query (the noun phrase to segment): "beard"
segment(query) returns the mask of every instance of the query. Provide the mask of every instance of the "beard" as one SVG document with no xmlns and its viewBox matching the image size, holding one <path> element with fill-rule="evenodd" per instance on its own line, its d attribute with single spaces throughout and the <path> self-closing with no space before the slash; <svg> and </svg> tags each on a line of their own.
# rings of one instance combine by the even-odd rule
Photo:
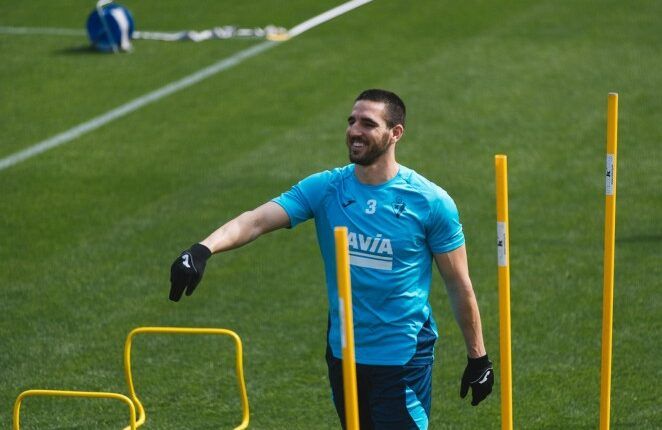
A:
<svg viewBox="0 0 662 430">
<path fill-rule="evenodd" d="M 365 166 L 371 165 L 384 154 L 386 153 L 391 145 L 389 142 L 389 136 L 385 135 L 380 142 L 369 144 L 364 140 L 360 140 L 366 147 L 365 151 L 360 155 L 355 155 L 352 150 L 350 142 L 349 149 L 349 158 L 350 162 L 360 165 Z"/>
</svg>

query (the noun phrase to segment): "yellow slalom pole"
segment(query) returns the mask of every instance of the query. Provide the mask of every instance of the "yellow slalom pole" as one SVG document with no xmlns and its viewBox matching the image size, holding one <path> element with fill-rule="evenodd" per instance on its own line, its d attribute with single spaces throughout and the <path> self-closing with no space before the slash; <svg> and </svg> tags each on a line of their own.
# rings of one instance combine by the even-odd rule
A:
<svg viewBox="0 0 662 430">
<path fill-rule="evenodd" d="M 22 392 L 15 401 L 13 409 L 13 430 L 20 430 L 20 412 L 21 404 L 24 398 L 34 396 L 66 397 L 85 398 L 97 398 L 114 399 L 122 401 L 128 406 L 130 414 L 130 423 L 127 429 L 136 430 L 137 426 L 136 421 L 136 411 L 133 403 L 129 398 L 121 394 L 106 392 L 69 391 L 67 390 L 51 390 L 33 389 Z"/>
<path fill-rule="evenodd" d="M 511 334 L 510 301 L 509 234 L 508 213 L 508 192 L 507 169 L 507 155 L 495 155 L 496 185 L 497 229 L 498 282 L 499 301 L 500 339 L 501 407 L 502 430 L 513 430 L 512 392 Z"/>
<path fill-rule="evenodd" d="M 340 320 L 341 326 L 343 381 L 346 430 L 359 430 L 357 385 L 355 355 L 351 284 L 349 266 L 348 231 L 346 227 L 335 227 L 334 231 L 335 241 Z"/>
<path fill-rule="evenodd" d="M 604 246 L 603 307 L 602 343 L 601 368 L 600 419 L 600 430 L 606 430 L 610 428 L 610 404 L 612 344 L 613 310 L 614 278 L 615 237 L 616 203 L 617 153 L 618 93 L 609 93 L 608 98 L 606 171 Z"/>
</svg>

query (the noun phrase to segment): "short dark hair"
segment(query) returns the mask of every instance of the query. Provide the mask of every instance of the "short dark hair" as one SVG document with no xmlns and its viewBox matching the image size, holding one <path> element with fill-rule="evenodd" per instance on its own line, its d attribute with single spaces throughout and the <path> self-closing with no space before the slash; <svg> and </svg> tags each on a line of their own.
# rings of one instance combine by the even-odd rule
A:
<svg viewBox="0 0 662 430">
<path fill-rule="evenodd" d="M 391 128 L 398 124 L 405 126 L 406 108 L 404 103 L 400 97 L 394 93 L 383 89 L 369 89 L 362 92 L 355 100 L 355 102 L 362 100 L 384 103 L 386 108 L 386 123 Z"/>
</svg>

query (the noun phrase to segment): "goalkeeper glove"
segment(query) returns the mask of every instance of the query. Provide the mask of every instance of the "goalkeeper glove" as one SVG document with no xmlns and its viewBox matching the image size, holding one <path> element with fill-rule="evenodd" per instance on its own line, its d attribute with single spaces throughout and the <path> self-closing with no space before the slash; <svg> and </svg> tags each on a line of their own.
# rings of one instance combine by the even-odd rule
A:
<svg viewBox="0 0 662 430">
<path fill-rule="evenodd" d="M 494 373 L 492 364 L 487 355 L 477 358 L 468 358 L 468 362 L 462 377 L 460 394 L 461 398 L 465 398 L 470 386 L 472 390 L 472 405 L 476 406 L 491 393 L 494 382 Z"/>
<path fill-rule="evenodd" d="M 169 299 L 176 302 L 179 301 L 185 289 L 187 297 L 191 295 L 199 283 L 202 278 L 207 261 L 212 254 L 210 250 L 202 244 L 196 243 L 187 250 L 183 251 L 179 257 L 172 263 L 170 279 L 171 285 Z"/>
</svg>

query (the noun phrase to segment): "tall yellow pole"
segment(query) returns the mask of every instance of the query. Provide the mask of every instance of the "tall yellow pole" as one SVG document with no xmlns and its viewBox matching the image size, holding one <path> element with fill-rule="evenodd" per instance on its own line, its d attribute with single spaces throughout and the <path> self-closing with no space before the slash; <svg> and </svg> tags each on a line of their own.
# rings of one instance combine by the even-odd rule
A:
<svg viewBox="0 0 662 430">
<path fill-rule="evenodd" d="M 507 157 L 503 155 L 495 155 L 496 185 L 497 227 L 498 284 L 499 298 L 500 352 L 501 396 L 501 406 L 502 430 L 513 430 L 512 392 L 511 334 L 510 301 L 509 234 L 508 211 Z"/>
<path fill-rule="evenodd" d="M 352 304 L 351 284 L 349 266 L 348 231 L 346 227 L 335 227 L 334 231 L 335 241 L 337 275 L 341 329 L 342 357 L 345 415 L 346 430 L 359 430 L 357 385 L 354 340 L 354 334 Z"/>
<path fill-rule="evenodd" d="M 617 156 L 618 93 L 609 93 L 608 98 L 607 133 L 606 168 L 605 213 L 604 238 L 603 310 L 602 341 L 601 370 L 600 415 L 600 430 L 606 430 L 610 428 L 610 404 L 612 344 L 613 310 L 614 278 L 615 237 L 616 202 Z"/>
</svg>

